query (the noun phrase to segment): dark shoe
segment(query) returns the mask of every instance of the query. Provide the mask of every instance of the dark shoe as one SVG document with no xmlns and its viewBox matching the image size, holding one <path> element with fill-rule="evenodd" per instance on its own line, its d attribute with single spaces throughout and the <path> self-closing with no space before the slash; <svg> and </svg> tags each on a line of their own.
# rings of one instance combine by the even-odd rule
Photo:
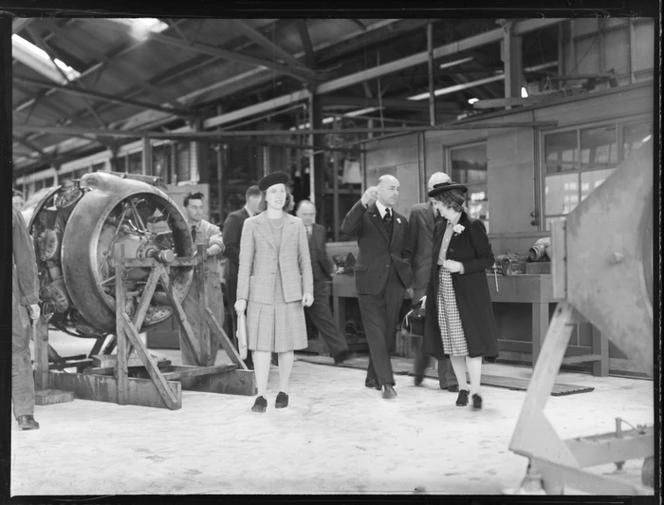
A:
<svg viewBox="0 0 664 505">
<path fill-rule="evenodd" d="M 391 399 L 396 398 L 397 394 L 392 385 L 387 384 L 383 386 L 382 398 L 385 399 Z"/>
<path fill-rule="evenodd" d="M 473 409 L 478 410 L 482 408 L 482 398 L 481 396 L 477 394 L 473 394 L 472 397 L 473 403 L 472 407 Z"/>
<path fill-rule="evenodd" d="M 382 389 L 379 383 L 376 379 L 372 379 L 368 378 L 365 381 L 365 387 L 372 388 L 376 388 L 374 389 L 380 390 Z"/>
<path fill-rule="evenodd" d="M 414 385 L 416 386 L 420 386 L 422 382 L 424 377 L 423 374 L 415 374 L 414 377 Z"/>
<path fill-rule="evenodd" d="M 267 403 L 266 399 L 262 396 L 258 396 L 260 397 L 257 397 L 254 404 L 251 409 L 253 412 L 257 412 L 262 413 L 266 411 Z"/>
<path fill-rule="evenodd" d="M 282 392 L 279 392 L 276 398 L 275 404 L 275 408 L 284 408 L 288 406 L 288 404 L 289 398 L 287 394 Z"/>
<path fill-rule="evenodd" d="M 464 406 L 468 405 L 468 399 L 469 391 L 467 390 L 460 390 L 456 401 L 456 405 L 459 406 Z"/>
<path fill-rule="evenodd" d="M 441 389 L 445 389 L 450 392 L 459 392 L 459 389 L 458 385 L 450 385 L 452 386 L 442 387 L 441 385 Z"/>
<path fill-rule="evenodd" d="M 20 429 L 23 430 L 34 430 L 39 429 L 39 424 L 32 415 L 23 415 L 18 417 L 17 421 Z"/>
<path fill-rule="evenodd" d="M 346 360 L 348 359 L 350 354 L 349 351 L 342 351 L 341 353 L 337 354 L 334 358 L 334 364 L 337 365 L 341 364 Z"/>
</svg>

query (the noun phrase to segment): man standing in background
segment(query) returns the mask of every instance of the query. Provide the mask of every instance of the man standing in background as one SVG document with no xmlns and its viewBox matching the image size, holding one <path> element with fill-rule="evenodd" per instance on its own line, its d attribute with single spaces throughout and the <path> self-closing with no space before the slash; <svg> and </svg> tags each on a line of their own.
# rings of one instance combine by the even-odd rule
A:
<svg viewBox="0 0 664 505">
<path fill-rule="evenodd" d="M 236 345 L 237 315 L 233 308 L 236 300 L 237 283 L 239 264 L 239 259 L 241 235 L 245 220 L 261 212 L 263 203 L 262 198 L 262 193 L 257 185 L 252 185 L 247 190 L 245 194 L 245 204 L 243 208 L 233 212 L 228 215 L 223 225 L 223 241 L 225 245 L 224 255 L 228 259 L 226 279 L 228 306 L 231 313 L 231 328 L 232 338 Z M 253 368 L 251 353 L 248 353 L 248 358 L 244 361 L 248 368 Z"/>
<path fill-rule="evenodd" d="M 12 396 L 14 415 L 18 422 L 19 428 L 23 430 L 30 430 L 39 429 L 39 424 L 34 418 L 35 393 L 34 382 L 29 344 L 30 340 L 30 325 L 40 317 L 40 307 L 38 301 L 39 286 L 36 259 L 32 241 L 25 222 L 19 210 L 13 207 L 12 232 L 13 263 L 12 274 Z"/>
<path fill-rule="evenodd" d="M 330 284 L 333 269 L 326 250 L 325 227 L 315 223 L 316 209 L 314 204 L 309 200 L 302 200 L 298 203 L 296 214 L 303 222 L 307 233 L 314 280 L 314 303 L 309 307 L 305 308 L 305 314 L 316 328 L 328 347 L 335 364 L 340 364 L 348 358 L 349 350 L 345 337 L 339 330 L 330 309 L 330 297 L 331 293 Z"/>
<path fill-rule="evenodd" d="M 195 247 L 201 243 L 207 245 L 207 276 L 205 280 L 207 291 L 207 302 L 208 306 L 221 325 L 224 318 L 223 296 L 221 288 L 220 256 L 224 249 L 224 244 L 221 232 L 218 226 L 214 225 L 203 219 L 203 193 L 188 193 L 183 202 Z M 203 303 L 202 294 L 203 288 L 194 277 L 188 293 L 183 303 L 183 308 L 189 322 L 194 331 L 194 335 L 198 337 L 193 342 L 195 352 L 201 359 L 200 364 L 197 358 L 187 347 L 184 341 L 183 331 L 180 327 L 180 347 L 183 365 L 192 365 L 209 366 L 214 365 L 219 345 L 218 339 L 210 330 L 205 320 L 204 312 L 206 308 Z"/>
<path fill-rule="evenodd" d="M 435 221 L 440 218 L 430 199 L 425 203 L 414 204 L 411 210 L 409 221 L 409 228 L 410 242 L 413 255 L 412 259 L 413 271 L 413 305 L 417 304 L 426 293 L 429 280 L 432 260 L 432 246 Z M 438 374 L 440 388 L 453 392 L 458 392 L 457 381 L 448 356 L 438 361 Z M 421 345 L 415 357 L 414 373 L 416 386 L 420 385 L 423 379 L 425 369 L 429 362 L 429 358 L 422 350 Z M 431 191 L 436 184 L 451 181 L 450 177 L 445 172 L 434 172 L 428 181 L 427 192 Z"/>
</svg>

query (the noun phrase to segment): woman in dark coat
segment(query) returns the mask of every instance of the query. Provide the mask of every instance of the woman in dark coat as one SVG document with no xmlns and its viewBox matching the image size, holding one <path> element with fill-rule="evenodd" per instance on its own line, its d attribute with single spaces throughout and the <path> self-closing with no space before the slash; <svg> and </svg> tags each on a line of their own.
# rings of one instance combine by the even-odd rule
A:
<svg viewBox="0 0 664 505">
<path fill-rule="evenodd" d="M 480 409 L 482 405 L 480 385 L 482 357 L 497 357 L 497 333 L 485 270 L 493 265 L 494 258 L 484 224 L 480 221 L 469 217 L 463 210 L 467 187 L 451 181 L 435 185 L 428 195 L 434 198 L 434 206 L 444 219 L 437 221 L 433 239 L 432 264 L 427 294 L 424 340 L 424 351 L 438 359 L 449 355 L 459 386 L 459 393 L 456 406 L 468 405 L 468 395 L 472 394 L 473 408 Z M 466 370 L 470 376 L 470 391 L 466 379 Z"/>
</svg>

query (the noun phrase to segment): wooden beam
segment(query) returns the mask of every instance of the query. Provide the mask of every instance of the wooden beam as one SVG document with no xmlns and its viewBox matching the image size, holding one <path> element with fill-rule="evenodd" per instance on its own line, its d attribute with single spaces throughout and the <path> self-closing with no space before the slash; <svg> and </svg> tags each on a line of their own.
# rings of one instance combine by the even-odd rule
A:
<svg viewBox="0 0 664 505">
<path fill-rule="evenodd" d="M 180 380 L 184 378 L 199 377 L 201 376 L 219 374 L 237 370 L 238 366 L 234 364 L 226 364 L 217 366 L 197 367 L 193 366 L 189 367 L 185 366 L 173 367 L 174 371 L 167 371 L 162 374 L 166 380 Z"/>
<path fill-rule="evenodd" d="M 111 376 L 77 373 L 49 372 L 49 382 L 53 388 L 74 392 L 77 399 L 81 399 L 117 403 L 118 387 L 117 380 Z M 131 405 L 167 408 L 153 381 L 149 379 L 127 378 L 126 404 Z M 182 385 L 176 381 L 168 381 L 168 386 L 176 399 L 175 409 L 181 409 L 181 397 Z"/>
<path fill-rule="evenodd" d="M 176 312 L 175 316 L 179 318 L 179 322 L 182 327 L 181 337 L 183 342 L 187 348 L 188 352 L 192 355 L 198 357 L 191 339 L 194 334 L 193 330 L 180 303 L 176 297 L 168 275 L 165 270 L 161 270 L 161 282 L 170 301 Z"/>
<path fill-rule="evenodd" d="M 178 399 L 168 385 L 166 380 L 159 370 L 156 362 L 145 346 L 136 329 L 127 315 L 124 311 L 122 314 L 124 328 L 122 329 L 131 342 L 136 350 L 156 387 L 169 409 L 173 410 L 177 407 Z"/>
</svg>

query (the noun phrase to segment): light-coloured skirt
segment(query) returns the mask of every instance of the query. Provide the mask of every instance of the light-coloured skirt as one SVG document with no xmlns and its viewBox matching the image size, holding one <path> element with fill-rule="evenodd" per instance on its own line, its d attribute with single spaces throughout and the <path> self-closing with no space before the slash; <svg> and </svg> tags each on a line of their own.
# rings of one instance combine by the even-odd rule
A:
<svg viewBox="0 0 664 505">
<path fill-rule="evenodd" d="M 467 343 L 459 313 L 454 290 L 450 271 L 446 267 L 440 266 L 438 272 L 439 284 L 437 298 L 437 305 L 438 321 L 444 352 L 451 356 L 467 356 L 468 352 Z"/>
<path fill-rule="evenodd" d="M 282 352 L 305 349 L 308 345 L 305 315 L 301 300 L 288 303 L 284 301 L 281 277 L 279 273 L 275 285 L 275 290 L 272 304 L 265 304 L 249 301 L 247 305 L 247 349 L 254 351 L 261 351 Z"/>
</svg>

